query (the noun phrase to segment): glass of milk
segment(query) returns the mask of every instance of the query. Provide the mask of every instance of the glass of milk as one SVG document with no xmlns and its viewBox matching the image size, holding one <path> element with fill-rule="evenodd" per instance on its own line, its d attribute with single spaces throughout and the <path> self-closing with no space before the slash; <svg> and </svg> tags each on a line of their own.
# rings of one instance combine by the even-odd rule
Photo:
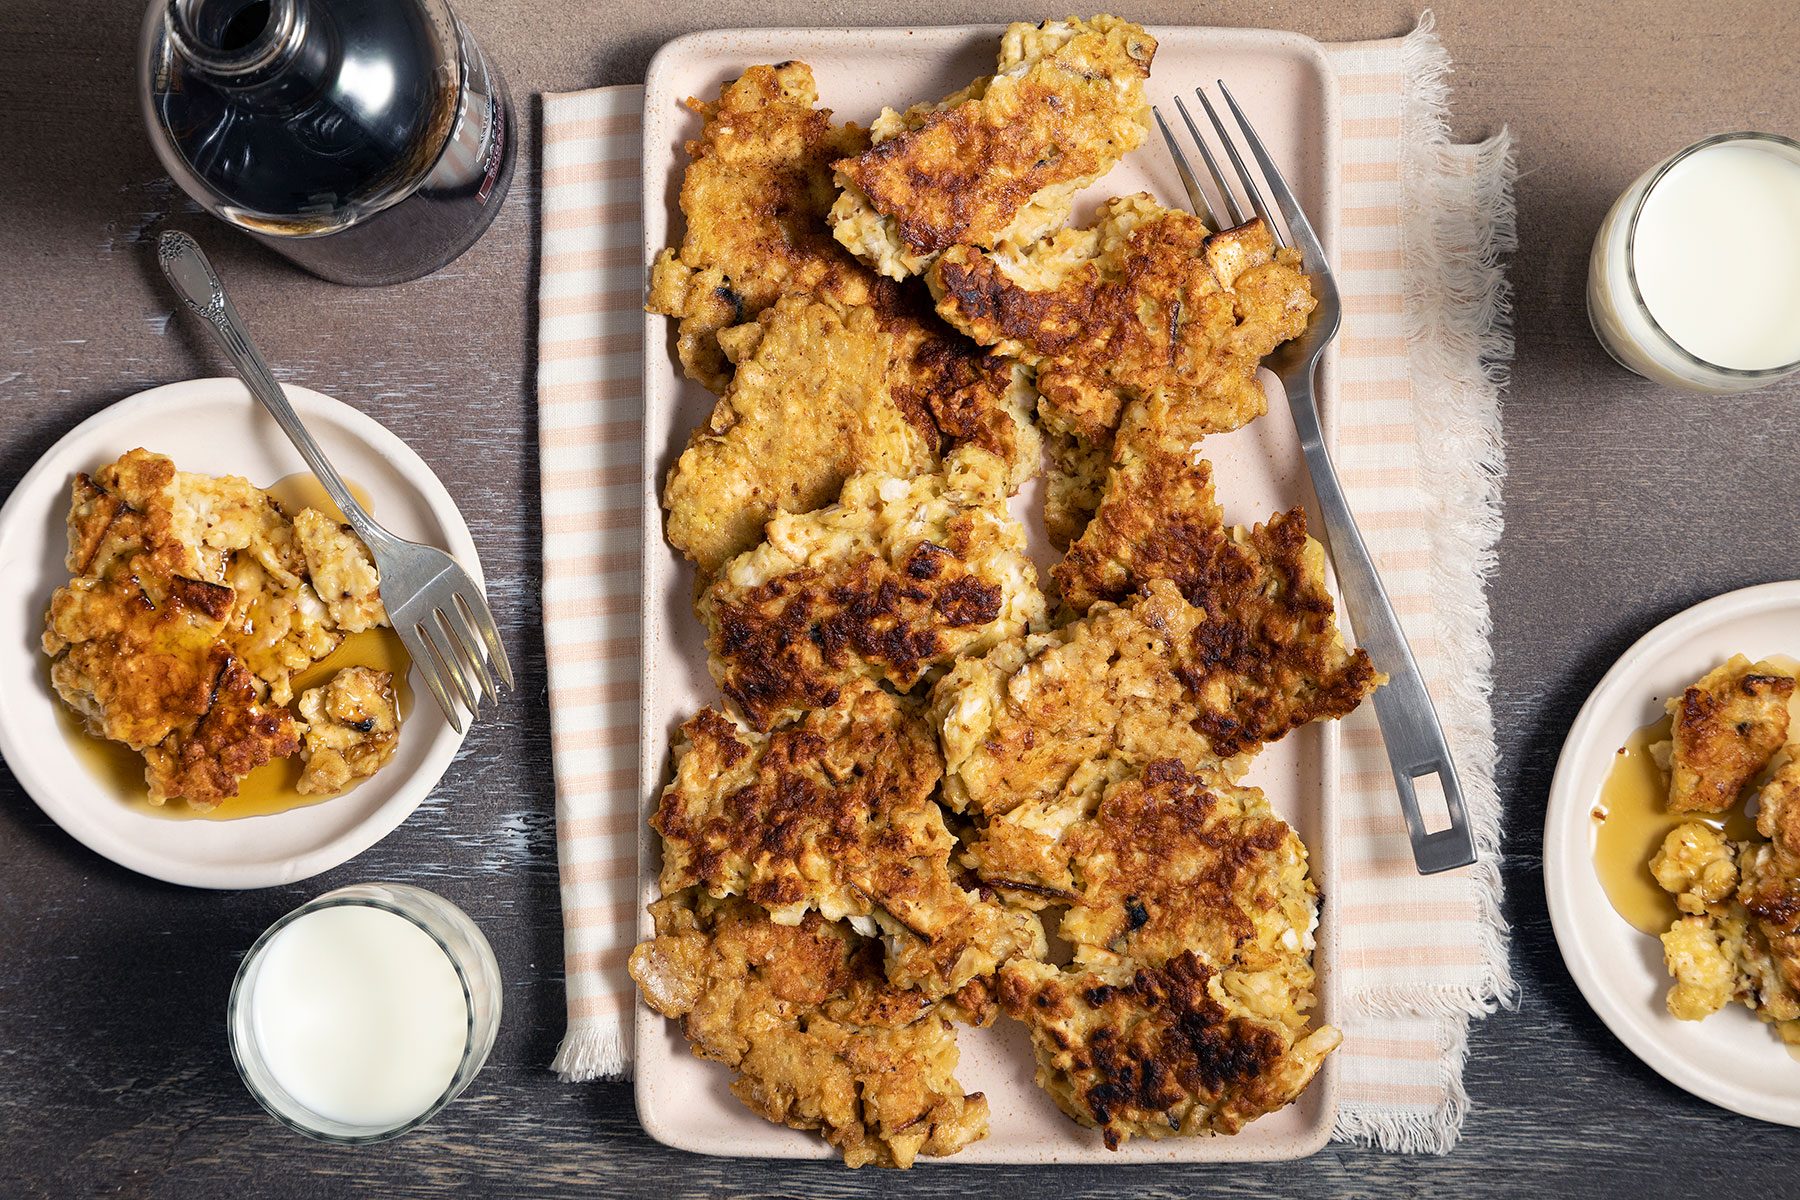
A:
<svg viewBox="0 0 1800 1200">
<path fill-rule="evenodd" d="M 425 1123 L 464 1089 L 483 1065 L 498 1032 L 502 994 L 497 963 L 488 942 L 467 914 L 439 896 L 408 884 L 362 884 L 335 889 L 282 917 L 255 942 L 236 975 L 229 1002 L 228 1027 L 233 1057 L 250 1092 L 278 1121 L 320 1140 L 357 1144 L 395 1137 Z"/>
<path fill-rule="evenodd" d="M 1800 142 L 1772 134 L 1742 132 L 1714 135 L 1685 148 L 1646 172 L 1615 204 L 1602 225 L 1591 253 L 1588 308 L 1597 337 L 1618 362 L 1642 376 L 1674 387 L 1710 393 L 1741 392 L 1763 386 L 1800 369 Z"/>
</svg>

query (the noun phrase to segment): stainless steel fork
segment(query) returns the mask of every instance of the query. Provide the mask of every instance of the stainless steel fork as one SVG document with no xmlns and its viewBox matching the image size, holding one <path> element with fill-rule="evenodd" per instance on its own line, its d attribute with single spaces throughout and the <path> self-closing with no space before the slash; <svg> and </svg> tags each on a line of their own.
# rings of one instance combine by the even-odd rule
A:
<svg viewBox="0 0 1800 1200">
<path fill-rule="evenodd" d="M 1303 333 L 1274 352 L 1267 364 L 1282 381 L 1313 485 L 1337 575 L 1355 633 L 1376 666 L 1390 678 L 1373 696 L 1418 870 L 1430 874 L 1474 863 L 1476 854 L 1459 779 L 1437 715 L 1407 641 L 1356 524 L 1326 448 L 1313 388 L 1318 362 L 1340 327 L 1342 308 L 1337 286 L 1315 233 L 1279 171 L 1223 81 L 1217 84 L 1300 255 L 1318 305 Z M 1176 105 L 1223 204 L 1214 210 L 1160 110 L 1154 113 L 1195 213 L 1216 231 L 1252 220 L 1179 95 Z M 1267 225 L 1278 246 L 1288 244 L 1217 110 L 1202 88 L 1195 91 L 1255 216 Z M 1451 825 L 1428 833 L 1420 810 L 1416 781 L 1434 776 L 1440 782 Z"/>
<path fill-rule="evenodd" d="M 205 321 L 247 386 L 275 419 L 371 553 L 379 573 L 381 596 L 391 623 L 436 702 L 458 733 L 465 728 L 458 704 L 476 717 L 483 697 L 498 702 L 495 671 L 509 690 L 514 686 L 512 670 L 481 588 L 446 552 L 399 538 L 377 523 L 361 505 L 304 426 L 245 329 L 216 274 L 198 244 L 184 232 L 167 231 L 159 238 L 159 262 L 178 295 Z"/>
</svg>

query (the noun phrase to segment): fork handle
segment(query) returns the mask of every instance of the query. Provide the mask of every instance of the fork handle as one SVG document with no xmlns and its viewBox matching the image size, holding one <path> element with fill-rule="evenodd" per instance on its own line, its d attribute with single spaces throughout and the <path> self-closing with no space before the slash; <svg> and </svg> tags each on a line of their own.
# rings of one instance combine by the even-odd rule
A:
<svg viewBox="0 0 1800 1200">
<path fill-rule="evenodd" d="M 307 430 L 249 336 L 209 260 L 192 237 L 180 231 L 166 231 L 159 237 L 158 256 L 162 269 L 180 298 L 205 322 L 247 387 L 271 414 L 365 544 L 387 543 L 389 535 L 371 518 Z"/>
<path fill-rule="evenodd" d="M 1313 371 L 1310 366 L 1283 380 L 1315 492 L 1340 587 L 1356 637 L 1377 668 L 1389 674 L 1388 682 L 1374 693 L 1373 700 L 1419 872 L 1427 875 L 1472 864 L 1477 856 L 1459 779 L 1436 712 L 1409 645 L 1351 511 L 1327 449 L 1313 390 Z M 1441 784 L 1450 820 L 1449 828 L 1427 833 L 1421 813 L 1414 781 L 1436 775 Z"/>
</svg>

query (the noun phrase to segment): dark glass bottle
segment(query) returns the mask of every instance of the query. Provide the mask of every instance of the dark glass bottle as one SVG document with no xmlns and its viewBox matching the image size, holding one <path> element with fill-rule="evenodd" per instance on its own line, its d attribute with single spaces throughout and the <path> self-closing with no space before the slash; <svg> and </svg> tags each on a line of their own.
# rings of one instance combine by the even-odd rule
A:
<svg viewBox="0 0 1800 1200">
<path fill-rule="evenodd" d="M 164 165 L 178 184 L 211 213 L 246 231 L 318 276 L 345 284 L 387 284 L 429 274 L 467 250 L 492 221 L 512 179 L 516 139 L 506 89 L 442 0 L 153 0 L 143 30 L 141 93 L 150 136 Z"/>
</svg>

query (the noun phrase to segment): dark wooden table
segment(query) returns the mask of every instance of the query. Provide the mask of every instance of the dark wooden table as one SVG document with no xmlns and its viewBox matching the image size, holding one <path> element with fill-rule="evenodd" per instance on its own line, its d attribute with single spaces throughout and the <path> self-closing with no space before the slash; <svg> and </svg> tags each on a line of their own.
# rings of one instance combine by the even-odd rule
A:
<svg viewBox="0 0 1800 1200">
<path fill-rule="evenodd" d="M 371 412 L 431 460 L 471 521 L 522 684 L 499 717 L 480 725 L 437 793 L 391 838 L 344 868 L 292 887 L 230 895 L 163 886 L 110 865 L 67 838 L 0 770 L 0 1195 L 167 1197 L 513 1195 L 1138 1195 L 1689 1194 L 1709 1180 L 1743 1195 L 1793 1195 L 1800 1133 L 1731 1116 L 1676 1091 L 1626 1053 L 1585 1007 L 1562 966 L 1548 928 L 1539 874 L 1541 817 L 1556 751 L 1578 704 L 1615 655 L 1655 622 L 1712 593 L 1793 575 L 1800 453 L 1794 385 L 1740 400 L 1703 400 L 1662 391 L 1615 368 L 1590 337 L 1582 304 L 1587 248 L 1604 209 L 1642 168 L 1693 138 L 1727 128 L 1800 132 L 1799 7 L 1786 0 L 1715 6 L 1648 0 L 1603 5 L 1439 3 L 1440 30 L 1455 59 L 1455 130 L 1473 138 L 1510 124 L 1519 142 L 1521 249 L 1513 261 L 1518 357 L 1506 404 L 1507 528 L 1493 590 L 1509 913 L 1524 1003 L 1476 1026 L 1465 1078 L 1473 1105 L 1459 1150 L 1444 1159 L 1405 1158 L 1334 1145 L 1307 1162 L 1266 1168 L 1013 1170 L 927 1165 L 907 1176 L 693 1157 L 661 1149 L 640 1132 L 626 1085 L 563 1086 L 545 1069 L 564 1025 L 548 728 L 539 610 L 533 354 L 534 154 L 528 143 L 508 209 L 478 248 L 438 277 L 381 291 L 351 291 L 313 281 L 203 219 L 163 180 L 141 132 L 131 81 L 139 5 L 125 0 L 0 0 L 0 123 L 8 153 L 0 178 L 0 494 L 74 422 L 148 385 L 224 372 L 153 277 L 152 233 L 170 223 L 201 232 L 282 377 L 334 394 Z M 226 1054 L 222 1008 L 238 955 L 273 918 L 321 889 L 368 877 L 421 881 L 469 909 L 493 937 L 507 982 L 505 1024 L 493 1058 L 470 1092 L 424 1131 L 377 1149 L 314 1146 L 268 1121 L 240 1086 Z M 619 8 L 566 0 L 461 0 L 457 6 L 534 121 L 536 92 L 634 80 L 663 40 L 690 29 L 745 24 L 920 24 L 1013 17 L 1017 11 L 902 0 L 877 7 L 683 0 Z M 1150 0 L 1129 12 L 1146 21 L 1274 26 L 1339 40 L 1399 33 L 1413 17 L 1404 1 L 1192 3 Z"/>
</svg>

